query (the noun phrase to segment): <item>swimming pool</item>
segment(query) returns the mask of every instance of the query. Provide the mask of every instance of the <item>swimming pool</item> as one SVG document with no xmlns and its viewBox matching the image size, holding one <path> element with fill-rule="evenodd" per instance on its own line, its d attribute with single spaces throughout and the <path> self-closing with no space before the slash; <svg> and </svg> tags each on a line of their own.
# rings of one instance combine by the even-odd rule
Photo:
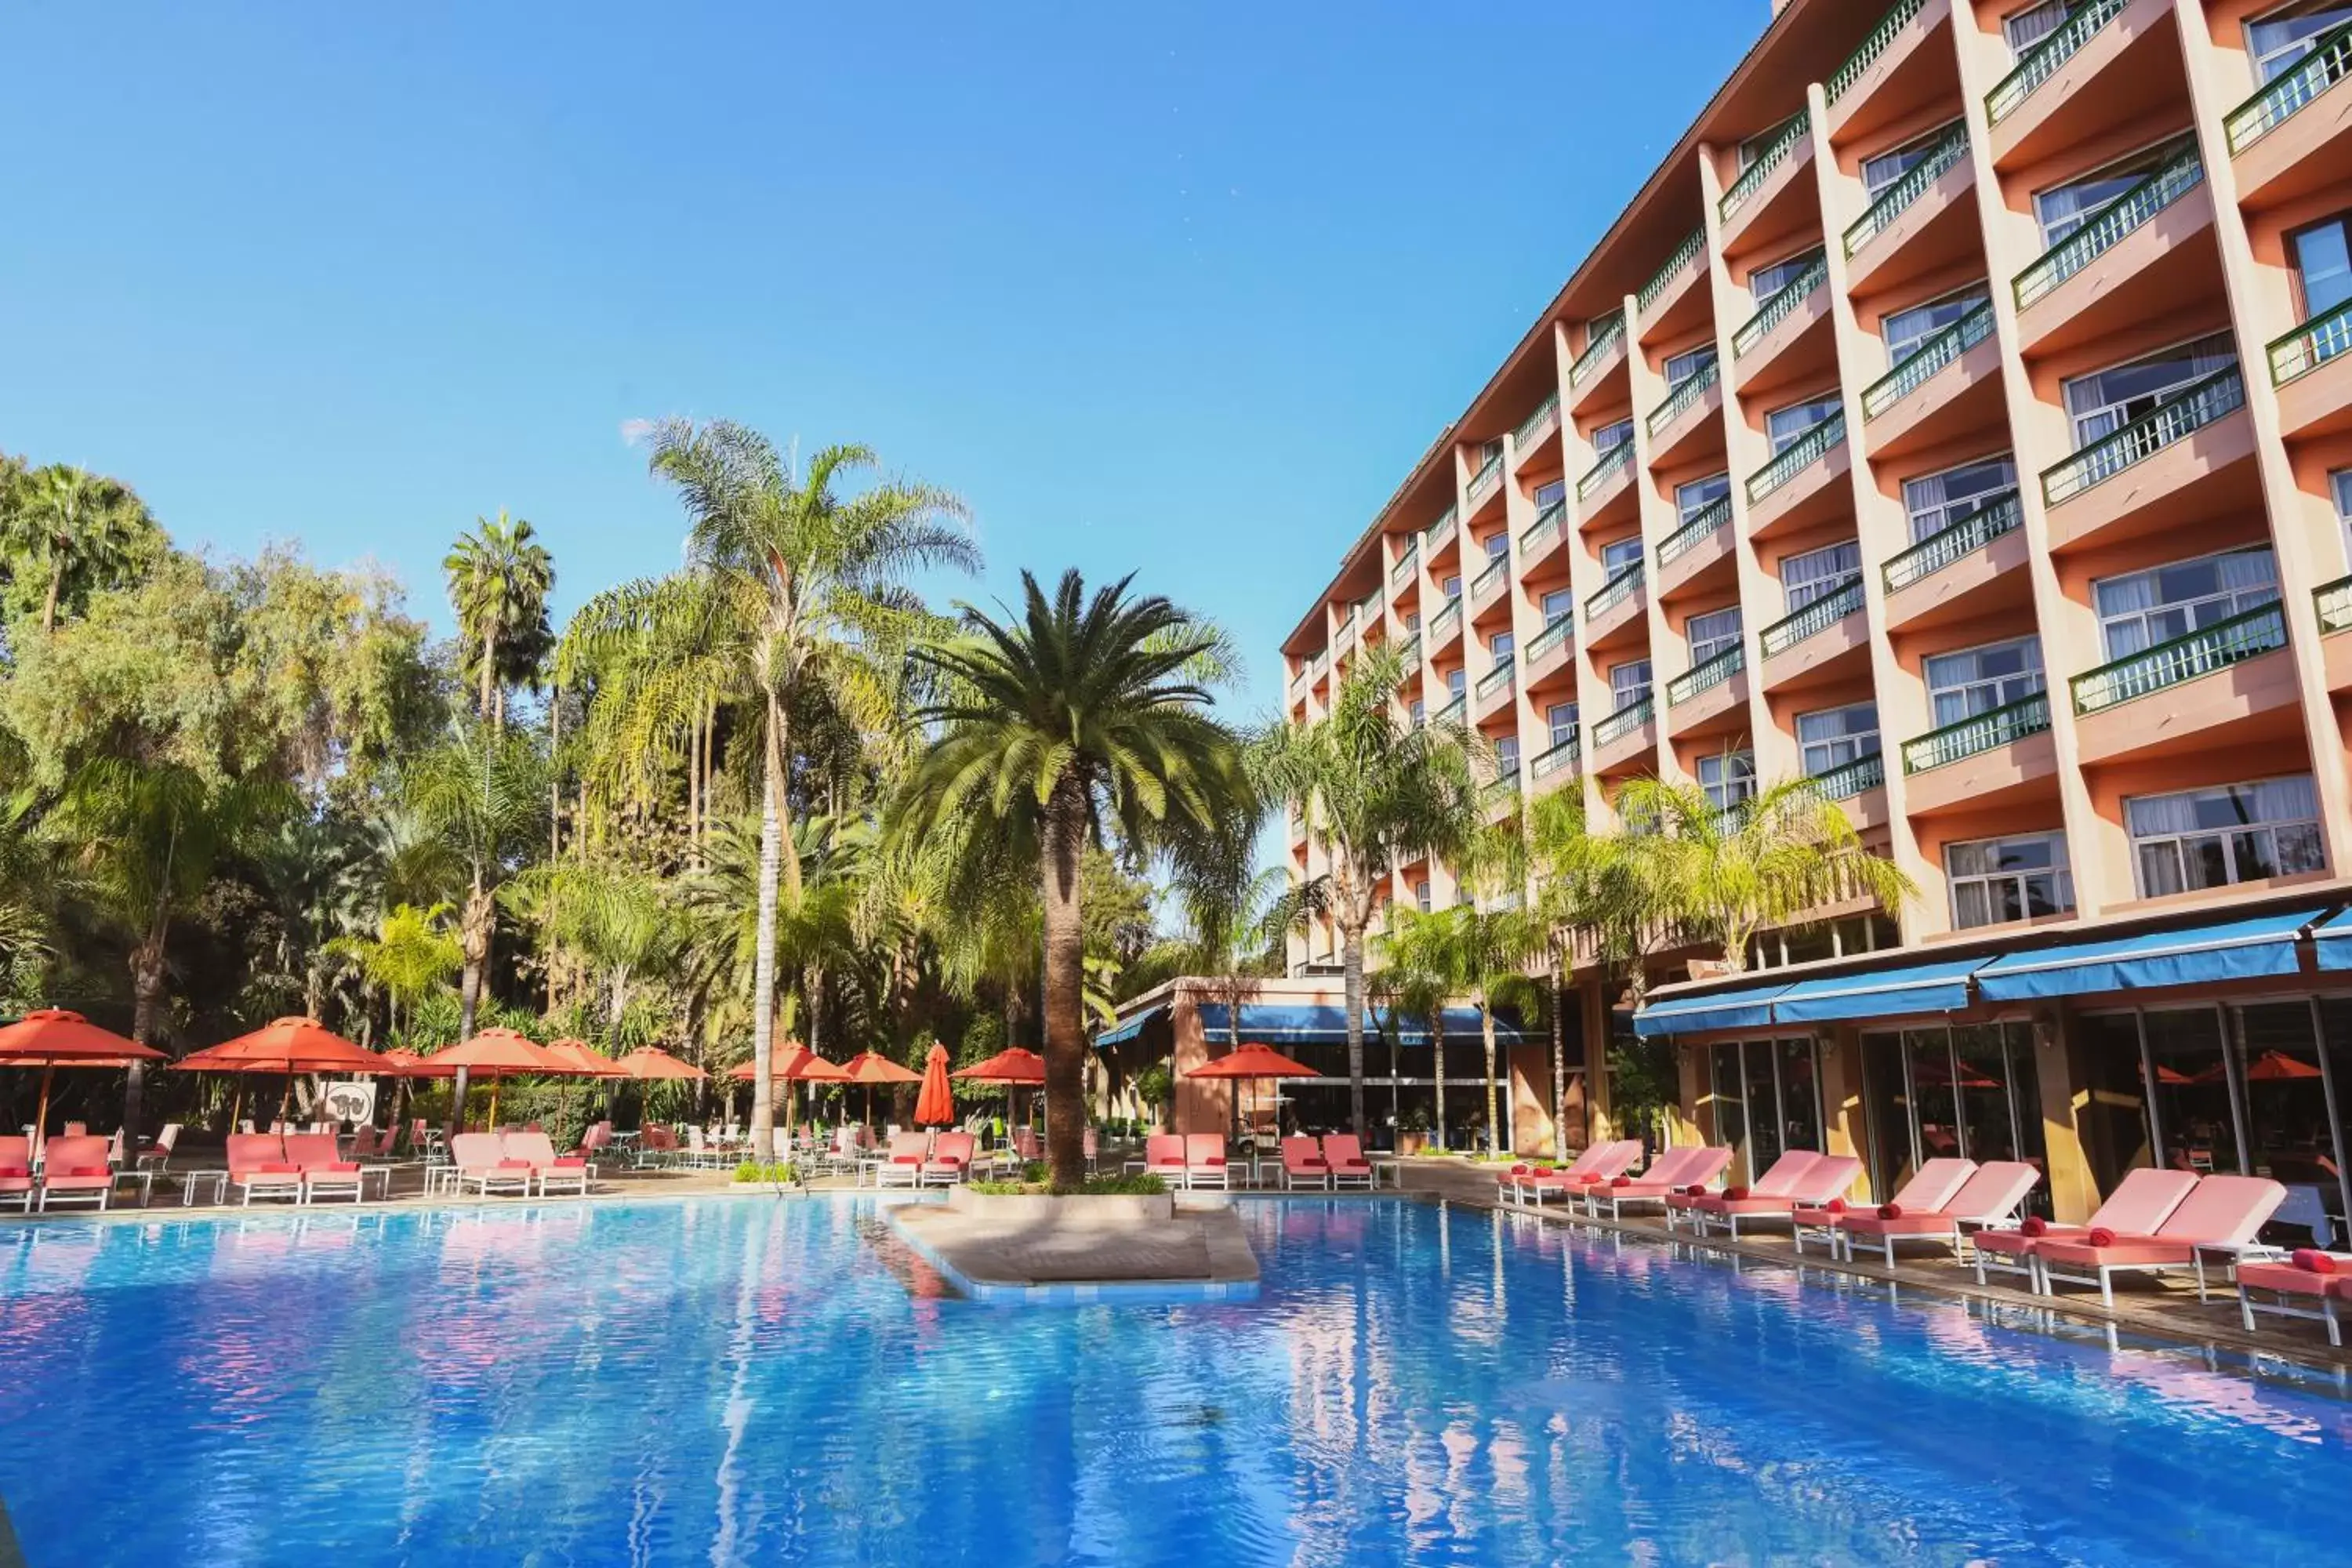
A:
<svg viewBox="0 0 2352 1568">
<path fill-rule="evenodd" d="M 1648 1244 L 1572 1240 L 1561 1226 L 1401 1202 L 1302 1200 L 1243 1206 L 1265 1268 L 1261 1300 L 1243 1306 L 1022 1309 L 952 1300 L 862 1202 L 722 1199 L 18 1228 L 0 1237 L 0 1491 L 31 1564 L 257 1564 L 1078 1563 L 1124 1564 L 1699 1563 L 2306 1563 L 2336 1556 L 2352 1482 L 2352 1403 L 2208 1371 L 2191 1356 L 2062 1342 L 1990 1326 L 1955 1306 L 1916 1306 L 1676 1258 Z"/>
</svg>

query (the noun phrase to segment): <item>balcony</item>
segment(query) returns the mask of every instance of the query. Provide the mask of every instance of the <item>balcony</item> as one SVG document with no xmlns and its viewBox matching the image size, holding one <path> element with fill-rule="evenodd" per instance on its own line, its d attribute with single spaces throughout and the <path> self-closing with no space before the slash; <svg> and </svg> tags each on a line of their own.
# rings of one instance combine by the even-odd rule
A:
<svg viewBox="0 0 2352 1568">
<path fill-rule="evenodd" d="M 1711 297 L 1703 284 L 1707 273 L 1704 264 L 1706 236 L 1703 227 L 1693 231 L 1636 293 L 1636 306 L 1644 342 L 1670 342 L 1685 336 L 1704 322 L 1711 312 Z"/>
<path fill-rule="evenodd" d="M 1825 373 L 1834 363 L 1834 342 L 1831 332 L 1826 258 L 1817 259 L 1790 283 L 1761 302 L 1752 316 L 1735 331 L 1731 343 L 1734 358 L 1734 388 L 1743 394 Z"/>
<path fill-rule="evenodd" d="M 2292 438 L 2334 435 L 2352 425 L 2352 361 L 2342 360 L 2347 349 L 2352 349 L 2352 301 L 2348 301 L 2299 326 L 2268 345 L 2267 355 L 2278 398 L 2283 434 Z"/>
<path fill-rule="evenodd" d="M 1499 502 L 1503 472 L 1502 454 L 1498 453 L 1483 463 L 1470 477 L 1465 489 L 1465 517 L 1473 525 L 1482 521 L 1491 503 Z"/>
<path fill-rule="evenodd" d="M 1549 624 L 1526 645 L 1520 656 L 1527 671 L 1528 687 L 1532 690 L 1552 674 L 1568 667 L 1567 652 L 1574 646 L 1574 619 L 1572 616 L 1563 615 Z"/>
<path fill-rule="evenodd" d="M 1360 614 L 1359 606 L 1351 603 L 1339 616 L 1335 626 L 1331 640 L 1334 652 L 1344 651 L 1345 645 L 1351 641 Z"/>
<path fill-rule="evenodd" d="M 1821 683 L 1861 672 L 1868 658 L 1868 633 L 1864 617 L 1865 592 L 1859 577 L 1773 623 L 1759 634 L 1765 688 L 1769 691 Z"/>
<path fill-rule="evenodd" d="M 1465 721 L 1466 700 L 1465 695 L 1456 695 L 1437 710 L 1431 721 L 1433 725 L 1444 727 L 1459 726 Z"/>
<path fill-rule="evenodd" d="M 2012 283 L 2022 349 L 2048 354 L 2131 326 L 2221 289 L 2219 253 L 2210 237 L 2214 209 L 2200 158 L 2193 144 L 2129 190 L 2018 274 Z"/>
<path fill-rule="evenodd" d="M 1572 775 L 1580 758 L 1580 745 L 1578 738 L 1572 734 L 1564 740 L 1535 756 L 1529 763 L 1528 773 L 1539 789 L 1550 782 L 1558 782 Z"/>
<path fill-rule="evenodd" d="M 1633 503 L 1633 442 L 1629 438 L 1608 449 L 1578 481 L 1577 495 L 1581 513 L 1579 526 L 1586 528 L 1614 523 L 1632 514 L 1635 509 Z"/>
<path fill-rule="evenodd" d="M 1996 166 L 2007 171 L 2041 163 L 2075 145 L 2089 144 L 2098 133 L 2187 98 L 2172 0 L 2080 0 L 2067 18 L 2019 60 L 2014 69 L 1985 96 L 1990 154 Z"/>
<path fill-rule="evenodd" d="M 2036 693 L 2010 704 L 1983 712 L 1907 742 L 1903 748 L 1906 806 L 1913 816 L 1932 816 L 1993 805 L 2025 795 L 2047 793 L 2057 771 L 2047 693 Z"/>
<path fill-rule="evenodd" d="M 1612 385 L 1626 363 L 1625 321 L 1622 309 L 1588 324 L 1588 347 L 1572 363 L 1570 372 L 1570 406 L 1580 413 L 1604 387 Z"/>
<path fill-rule="evenodd" d="M 1919 343 L 1905 359 L 1862 394 L 1866 452 L 1874 458 L 1886 458 L 1952 442 L 2001 420 L 2002 395 L 1992 306 L 1987 301 Z"/>
<path fill-rule="evenodd" d="M 1410 634 L 1398 645 L 1398 657 L 1409 679 L 1419 671 L 1421 660 L 1422 642 L 1421 635 L 1417 631 Z"/>
<path fill-rule="evenodd" d="M 1883 753 L 1874 752 L 1811 777 L 1811 784 L 1823 798 L 1833 801 L 1853 800 L 1868 791 L 1882 788 L 1885 782 L 1885 763 Z"/>
<path fill-rule="evenodd" d="M 1644 579 L 1644 566 L 1639 561 L 1621 571 L 1585 601 L 1585 640 L 1588 647 L 1600 648 L 1622 639 L 1621 635 L 1635 626 L 1647 629 L 1638 612 L 1644 605 L 1641 593 Z"/>
<path fill-rule="evenodd" d="M 1516 691 L 1516 663 L 1507 654 L 1493 668 L 1475 682 L 1473 690 L 1475 700 L 1474 718 L 1481 721 L 1508 705 Z"/>
<path fill-rule="evenodd" d="M 1507 552 L 1496 553 L 1486 566 L 1478 573 L 1469 586 L 1468 598 L 1471 610 L 1475 614 L 1494 601 L 1509 581 L 1509 563 Z"/>
<path fill-rule="evenodd" d="M 1421 552 L 1433 563 L 1442 550 L 1453 541 L 1457 531 L 1456 510 L 1450 506 L 1422 535 Z"/>
<path fill-rule="evenodd" d="M 1654 759 L 1655 742 L 1654 700 L 1644 695 L 1591 725 L 1591 755 L 1593 771 L 1604 774 L 1618 771 L 1633 763 Z"/>
<path fill-rule="evenodd" d="M 2153 532 L 2215 513 L 2230 502 L 2237 481 L 2252 495 L 2252 430 L 2244 410 L 2243 375 L 2232 365 L 2187 387 L 2145 416 L 2042 472 L 2041 479 L 2049 519 L 2049 545 L 2053 550 Z"/>
<path fill-rule="evenodd" d="M 2241 201 L 2251 206 L 2272 207 L 2309 195 L 2338 177 L 2344 163 L 2344 142 L 2352 135 L 2352 121 L 2340 97 L 2328 96 L 2352 71 L 2352 24 L 2322 34 L 2301 61 L 2263 87 L 2225 118 L 2225 133 L 2237 174 Z M 2332 107 L 2319 113 L 2305 112 L 2326 98 Z"/>
<path fill-rule="evenodd" d="M 1801 110 L 1782 124 L 1775 137 L 1719 196 L 1720 242 L 1726 255 L 1770 245 L 1793 237 L 1809 223 L 1818 225 L 1818 204 L 1811 181 L 1802 177 L 1813 155 L 1809 110 Z"/>
<path fill-rule="evenodd" d="M 1844 416 L 1842 411 L 1810 427 L 1746 480 L 1750 538 L 1759 539 L 1833 517 L 1851 508 L 1851 492 L 1840 482 L 1847 473 L 1849 459 Z"/>
<path fill-rule="evenodd" d="M 1457 597 L 1448 600 L 1429 623 L 1429 646 L 1433 653 L 1442 652 L 1454 642 L 1462 626 L 1462 603 Z"/>
<path fill-rule="evenodd" d="M 1566 512 L 1565 500 L 1548 505 L 1519 536 L 1519 553 L 1523 567 L 1531 576 L 1538 565 L 1546 559 L 1560 542 Z"/>
<path fill-rule="evenodd" d="M 2088 764 L 2129 753 L 2145 756 L 2211 745 L 2211 729 L 2273 711 L 2300 725 L 2299 693 L 2292 660 L 2264 657 L 2284 651 L 2288 638 L 2284 607 L 2273 602 L 2076 676 L 2071 683 L 2080 760 Z M 2161 692 L 2168 697 L 2160 705 L 2131 706 Z"/>
<path fill-rule="evenodd" d="M 1559 430 L 1560 401 L 1559 393 L 1555 390 L 1517 428 L 1513 437 L 1511 463 L 1514 472 L 1528 467 L 1532 458 L 1540 455 L 1558 458 L 1557 447 L 1542 445 Z"/>
<path fill-rule="evenodd" d="M 1954 125 L 1923 159 L 1885 189 L 1843 234 L 1841 243 L 1848 260 L 1848 285 L 1857 295 L 1897 287 L 1958 261 L 1974 247 L 1978 219 L 1969 195 L 1975 175 L 1965 125 Z"/>
<path fill-rule="evenodd" d="M 1717 447 L 1721 446 L 1719 363 L 1712 362 L 1675 385 L 1664 399 L 1645 417 L 1653 463 L 1662 469 L 1676 461 L 1685 447 L 1711 434 Z"/>
<path fill-rule="evenodd" d="M 2352 637 L 2339 637 L 2336 634 L 2352 629 L 2352 575 L 2315 589 L 2315 602 L 2322 639 L 2322 656 L 2329 690 L 2337 692 L 2352 690 Z"/>
<path fill-rule="evenodd" d="M 1885 614 L 1889 631 L 1916 629 L 1984 613 L 2000 605 L 2030 598 L 2021 503 L 2014 490 L 1888 560 L 1881 569 L 1885 587 Z"/>
<path fill-rule="evenodd" d="M 1918 107 L 1957 93 L 1955 54 L 1948 41 L 1937 47 L 1929 42 L 1950 14 L 1948 0 L 1896 0 L 1864 39 L 1824 83 L 1830 138 L 1842 148 L 1889 128 Z"/>
<path fill-rule="evenodd" d="M 1706 504 L 1661 542 L 1657 548 L 1658 590 L 1663 602 L 1728 575 L 1733 556 L 1731 498 L 1727 494 Z"/>
<path fill-rule="evenodd" d="M 1666 683 L 1669 735 L 1678 738 L 1739 731 L 1747 729 L 1748 688 L 1746 679 L 1746 649 L 1743 642 L 1717 654 Z"/>
<path fill-rule="evenodd" d="M 1417 536 L 1408 539 L 1390 574 L 1390 584 L 1392 593 L 1401 594 L 1412 585 L 1415 580 L 1419 563 L 1419 544 Z"/>
</svg>

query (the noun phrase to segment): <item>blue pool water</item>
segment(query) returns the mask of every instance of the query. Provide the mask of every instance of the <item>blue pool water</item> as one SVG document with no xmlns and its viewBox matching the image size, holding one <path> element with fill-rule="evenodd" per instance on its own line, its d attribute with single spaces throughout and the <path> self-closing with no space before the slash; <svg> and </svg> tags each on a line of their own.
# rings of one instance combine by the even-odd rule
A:
<svg viewBox="0 0 2352 1568">
<path fill-rule="evenodd" d="M 1572 1240 L 1560 1227 L 1399 1202 L 1300 1201 L 1243 1207 L 1265 1272 L 1254 1304 L 1062 1309 L 987 1307 L 951 1298 L 862 1203 L 719 1200 L 15 1229 L 0 1237 L 0 1492 L 32 1567 L 127 1564 L 882 1564 L 1825 1563 L 2340 1563 L 2352 1484 L 2352 1403 L 2206 1370 L 2193 1356 L 2069 1342 L 1990 1326 L 1970 1313 L 1677 1258 L 1648 1244 Z"/>
</svg>

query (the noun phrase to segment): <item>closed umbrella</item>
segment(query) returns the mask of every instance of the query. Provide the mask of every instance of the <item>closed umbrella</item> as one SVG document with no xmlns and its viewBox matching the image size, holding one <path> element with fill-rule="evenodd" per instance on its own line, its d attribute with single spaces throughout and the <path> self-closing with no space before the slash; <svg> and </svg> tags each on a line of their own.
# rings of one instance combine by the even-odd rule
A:
<svg viewBox="0 0 2352 1568">
<path fill-rule="evenodd" d="M 572 1070 L 519 1031 L 496 1026 L 482 1030 L 472 1038 L 436 1054 L 432 1060 L 447 1068 L 463 1068 L 475 1076 L 488 1076 L 493 1088 L 488 1127 L 495 1131 L 500 1086 L 505 1076 L 558 1074 Z M 462 1123 L 462 1106 L 457 1119 Z"/>
<path fill-rule="evenodd" d="M 0 1030 L 0 1066 L 28 1067 L 38 1064 L 43 1069 L 33 1148 L 37 1156 L 45 1142 L 47 1119 L 53 1073 L 57 1068 L 118 1068 L 142 1061 L 164 1059 L 164 1054 L 90 1023 L 79 1013 L 62 1009 L 37 1009 Z"/>
<path fill-rule="evenodd" d="M 948 1067 L 949 1058 L 945 1046 L 936 1042 L 929 1047 L 913 1118 L 919 1127 L 950 1126 L 955 1120 L 955 1110 Z"/>
</svg>

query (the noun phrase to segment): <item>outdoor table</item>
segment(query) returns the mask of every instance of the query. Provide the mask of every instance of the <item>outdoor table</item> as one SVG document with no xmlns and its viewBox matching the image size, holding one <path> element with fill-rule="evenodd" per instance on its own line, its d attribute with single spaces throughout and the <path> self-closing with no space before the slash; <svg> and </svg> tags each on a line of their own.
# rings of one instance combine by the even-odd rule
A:
<svg viewBox="0 0 2352 1568">
<path fill-rule="evenodd" d="M 1392 1187 L 1402 1188 L 1402 1156 L 1390 1155 L 1382 1157 L 1374 1157 L 1370 1160 L 1372 1169 L 1372 1186 L 1377 1190 L 1381 1174 L 1385 1172 Z"/>
<path fill-rule="evenodd" d="M 2191 1251 L 2200 1304 L 2207 1303 L 2209 1287 L 2208 1262 L 2220 1268 L 2225 1279 L 2234 1282 L 2236 1267 L 2242 1263 L 2275 1261 L 2289 1256 L 2289 1249 L 2256 1243 L 2244 1244 L 2208 1242 L 2193 1245 Z"/>
<path fill-rule="evenodd" d="M 225 1204 L 229 1173 L 226 1168 L 218 1169 L 187 1171 L 176 1173 L 182 1182 L 183 1206 L 193 1206 L 196 1201 L 196 1194 L 200 1186 L 208 1187 L 210 1195 L 207 1201 L 216 1206 Z"/>
<path fill-rule="evenodd" d="M 140 1187 L 139 1206 L 144 1208 L 150 1205 L 156 1171 L 152 1168 L 117 1168 L 110 1172 L 112 1183 L 119 1184 L 127 1180 L 138 1183 Z M 109 1200 L 111 1204 L 112 1188 L 110 1184 L 109 1191 Z"/>
</svg>

